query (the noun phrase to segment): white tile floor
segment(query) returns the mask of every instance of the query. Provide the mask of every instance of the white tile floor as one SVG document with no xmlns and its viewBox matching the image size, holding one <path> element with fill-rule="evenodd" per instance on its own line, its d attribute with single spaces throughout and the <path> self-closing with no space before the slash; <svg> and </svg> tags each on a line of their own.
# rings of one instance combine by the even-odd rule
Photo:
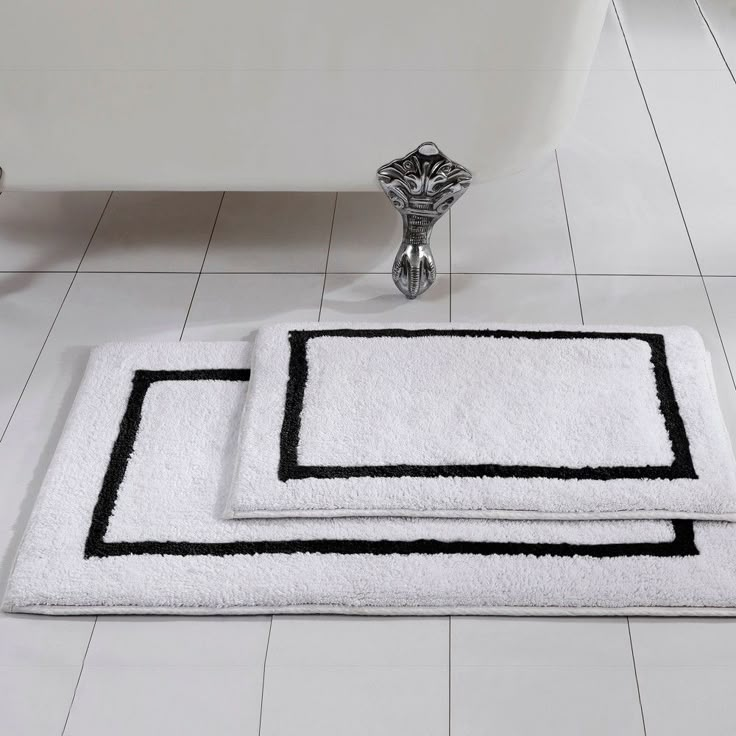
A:
<svg viewBox="0 0 736 736">
<path fill-rule="evenodd" d="M 731 430 L 736 435 L 736 237 L 736 0 L 615 0 L 578 119 L 557 153 L 513 178 L 474 187 L 435 232 L 439 282 L 424 298 L 407 303 L 387 276 L 399 232 L 397 216 L 380 194 L 27 194 L 0 194 L 0 522 L 0 585 L 4 585 L 12 558 L 83 370 L 87 346 L 107 340 L 243 339 L 266 320 L 315 319 L 689 323 L 701 330 L 714 356 L 718 386 Z M 455 618 L 399 619 L 292 617 L 217 620 L 88 618 L 53 619 L 0 616 L 0 733 L 16 736 L 293 735 L 526 735 L 705 736 L 736 733 L 736 621 Z"/>
</svg>

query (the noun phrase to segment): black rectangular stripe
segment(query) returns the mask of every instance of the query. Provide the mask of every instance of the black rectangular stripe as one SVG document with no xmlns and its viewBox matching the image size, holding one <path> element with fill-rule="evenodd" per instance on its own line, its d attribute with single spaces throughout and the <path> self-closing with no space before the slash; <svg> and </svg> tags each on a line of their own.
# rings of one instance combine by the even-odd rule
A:
<svg viewBox="0 0 736 736">
<path fill-rule="evenodd" d="M 289 333 L 290 354 L 288 379 L 280 441 L 279 479 L 284 482 L 309 478 L 323 479 L 363 477 L 420 477 L 424 478 L 461 477 L 542 478 L 572 480 L 662 479 L 697 479 L 691 456 L 689 442 L 673 388 L 667 362 L 664 338 L 661 334 L 577 331 L 533 331 L 466 329 L 455 330 L 423 329 L 414 330 L 392 329 L 326 329 L 306 331 L 296 330 Z M 660 411 L 671 443 L 674 459 L 671 465 L 571 467 L 559 466 L 481 464 L 447 464 L 441 465 L 411 464 L 343 466 L 329 465 L 301 465 L 297 459 L 304 397 L 308 378 L 307 344 L 310 339 L 327 336 L 349 338 L 374 338 L 378 337 L 411 338 L 434 336 L 473 338 L 560 340 L 576 339 L 641 340 L 649 345 Z"/>
</svg>

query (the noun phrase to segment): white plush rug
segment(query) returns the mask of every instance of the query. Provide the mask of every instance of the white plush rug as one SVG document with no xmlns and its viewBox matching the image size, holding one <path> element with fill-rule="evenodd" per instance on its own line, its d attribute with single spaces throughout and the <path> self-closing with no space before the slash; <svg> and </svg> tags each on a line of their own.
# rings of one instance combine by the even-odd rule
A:
<svg viewBox="0 0 736 736">
<path fill-rule="evenodd" d="M 377 518 L 222 520 L 222 496 L 228 485 L 237 429 L 248 384 L 249 347 L 242 343 L 180 343 L 147 345 L 112 345 L 95 350 L 18 553 L 4 603 L 5 610 L 48 614 L 93 613 L 174 613 L 207 614 L 313 612 L 400 614 L 587 614 L 728 615 L 736 613 L 736 525 L 722 522 L 662 521 L 507 521 L 476 519 L 411 519 Z"/>
<path fill-rule="evenodd" d="M 515 328 L 472 325 L 392 326 L 306 324 L 265 327 L 258 334 L 254 349 L 254 376 L 243 417 L 237 465 L 226 511 L 233 518 L 376 515 L 511 518 L 686 518 L 731 519 L 736 517 L 736 471 L 733 454 L 716 397 L 709 357 L 698 333 L 689 328 Z"/>
</svg>

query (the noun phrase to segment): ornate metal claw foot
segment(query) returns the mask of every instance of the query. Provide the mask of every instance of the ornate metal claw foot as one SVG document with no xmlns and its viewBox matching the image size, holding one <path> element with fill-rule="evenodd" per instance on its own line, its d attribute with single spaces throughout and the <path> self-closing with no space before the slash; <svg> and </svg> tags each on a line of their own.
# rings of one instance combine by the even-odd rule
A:
<svg viewBox="0 0 736 736">
<path fill-rule="evenodd" d="M 437 220 L 459 199 L 469 186 L 472 176 L 467 169 L 446 157 L 433 142 L 426 142 L 402 158 L 393 160 L 379 169 L 377 174 L 380 185 L 394 206 L 401 214 L 403 222 L 403 239 L 395 258 L 392 272 L 394 282 L 399 290 L 409 299 L 414 299 L 428 289 L 436 278 L 436 268 L 429 242 L 432 229 Z"/>
</svg>

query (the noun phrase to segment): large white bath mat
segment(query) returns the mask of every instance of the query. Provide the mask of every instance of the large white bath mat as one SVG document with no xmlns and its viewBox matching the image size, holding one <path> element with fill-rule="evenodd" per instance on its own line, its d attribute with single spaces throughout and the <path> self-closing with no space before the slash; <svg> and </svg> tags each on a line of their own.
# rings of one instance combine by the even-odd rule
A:
<svg viewBox="0 0 736 736">
<path fill-rule="evenodd" d="M 388 515 L 514 518 L 732 518 L 736 509 L 736 476 L 733 453 L 716 398 L 709 357 L 698 333 L 689 328 L 524 328 L 464 326 L 367 326 L 284 325 L 262 328 L 254 347 L 254 375 L 243 418 L 236 471 L 227 504 L 231 517 Z"/>
<path fill-rule="evenodd" d="M 731 615 L 736 605 L 736 525 L 721 522 L 663 521 L 507 521 L 476 519 L 341 518 L 223 521 L 220 498 L 229 478 L 236 433 L 249 378 L 247 344 L 185 344 L 115 345 L 95 350 L 17 555 L 4 604 L 6 610 L 36 613 L 176 613 L 209 614 L 284 612 L 317 612 L 415 614 L 465 613 Z"/>
</svg>

